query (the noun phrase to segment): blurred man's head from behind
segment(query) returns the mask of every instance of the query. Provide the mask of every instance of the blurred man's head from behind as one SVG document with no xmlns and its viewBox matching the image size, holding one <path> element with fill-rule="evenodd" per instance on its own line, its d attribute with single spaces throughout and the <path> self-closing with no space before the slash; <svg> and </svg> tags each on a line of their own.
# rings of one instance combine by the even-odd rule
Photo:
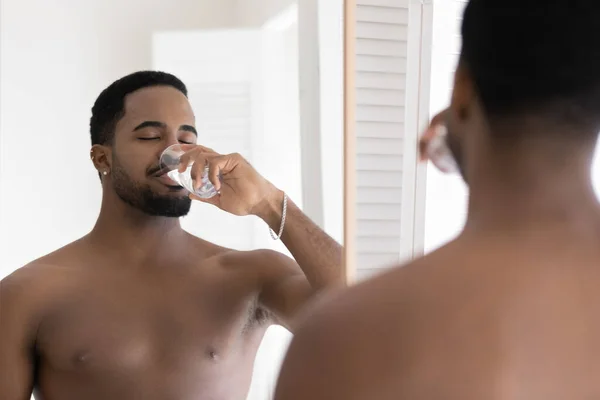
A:
<svg viewBox="0 0 600 400">
<path fill-rule="evenodd" d="M 466 7 L 462 27 L 462 47 L 459 64 L 456 73 L 451 105 L 446 118 L 449 132 L 447 142 L 463 171 L 468 171 L 475 150 L 484 142 L 499 152 L 510 151 L 527 143 L 532 148 L 550 143 L 563 145 L 565 150 L 594 145 L 600 126 L 600 22 L 600 1 L 586 0 L 471 0 Z"/>
</svg>

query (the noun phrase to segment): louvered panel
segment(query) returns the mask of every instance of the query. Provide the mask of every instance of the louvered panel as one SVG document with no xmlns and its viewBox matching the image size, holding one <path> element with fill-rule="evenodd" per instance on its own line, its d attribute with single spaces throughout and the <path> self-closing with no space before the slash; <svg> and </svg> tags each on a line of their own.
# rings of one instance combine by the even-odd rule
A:
<svg viewBox="0 0 600 400">
<path fill-rule="evenodd" d="M 357 216 L 360 221 L 400 221 L 401 211 L 399 209 L 398 204 L 357 204 Z M 393 250 L 398 251 L 398 247 Z M 356 246 L 360 246 L 359 242 Z"/>
<path fill-rule="evenodd" d="M 403 141 L 401 139 L 378 138 L 374 137 L 372 138 L 357 138 L 357 156 L 364 155 L 395 155 L 401 158 L 402 154 L 402 147 Z"/>
<path fill-rule="evenodd" d="M 357 0 L 356 17 L 356 114 L 357 154 L 356 158 L 357 208 L 357 279 L 369 276 L 371 272 L 397 262 L 399 258 L 400 227 L 403 169 L 403 136 L 405 128 L 406 85 L 409 12 L 409 0 Z"/>
<path fill-rule="evenodd" d="M 397 39 L 407 37 L 407 26 L 402 24 L 391 24 L 372 22 L 363 22 L 357 21 L 356 30 L 357 37 L 367 39 L 392 40 L 399 40 Z"/>
<path fill-rule="evenodd" d="M 369 6 L 389 8 L 403 8 L 408 9 L 409 5 L 409 0 L 357 0 L 357 7 L 364 6 Z"/>
<path fill-rule="evenodd" d="M 404 133 L 404 124 L 400 123 L 374 121 L 368 122 L 363 121 L 361 122 L 357 122 L 356 127 L 356 134 L 358 138 L 401 138 Z"/>
<path fill-rule="evenodd" d="M 407 41 L 391 40 L 369 39 L 357 39 L 356 44 L 356 53 L 362 55 L 374 55 L 385 56 L 391 54 L 405 54 L 407 50 Z"/>
<path fill-rule="evenodd" d="M 408 25 L 408 8 L 406 7 L 397 8 L 393 6 L 373 6 L 358 4 L 356 12 L 356 22 L 370 22 L 380 24 L 385 24 L 396 25 L 403 24 Z M 393 39 L 397 41 L 397 38 Z"/>
<path fill-rule="evenodd" d="M 381 55 L 366 55 L 358 54 L 356 61 L 356 70 L 359 72 L 377 72 L 397 74 L 402 74 L 406 73 L 406 58 L 402 57 Z"/>
<path fill-rule="evenodd" d="M 363 154 L 358 155 L 356 160 L 357 170 L 362 171 L 380 171 L 387 172 L 391 171 L 400 172 L 402 171 L 402 166 L 401 159 L 394 155 L 381 155 Z"/>
<path fill-rule="evenodd" d="M 383 188 L 385 187 L 377 187 L 373 188 L 369 187 L 365 187 L 360 189 L 362 190 L 357 194 L 357 203 L 362 204 L 376 203 L 383 204 L 389 203 L 392 204 L 401 204 L 402 189 L 399 187 Z M 360 221 L 359 226 L 364 223 L 368 225 L 369 221 Z"/>
<path fill-rule="evenodd" d="M 404 90 L 406 87 L 406 77 L 404 74 L 400 73 L 383 72 L 377 73 L 361 71 L 356 71 L 356 88 L 387 89 Z"/>
<path fill-rule="evenodd" d="M 372 106 L 391 106 L 404 107 L 405 103 L 405 94 L 403 90 L 377 89 L 357 89 L 356 95 L 361 98 L 361 104 Z"/>
<path fill-rule="evenodd" d="M 356 180 L 359 188 L 401 188 L 401 183 L 402 171 L 396 171 L 392 172 L 386 171 L 365 171 L 357 170 Z"/>
<path fill-rule="evenodd" d="M 388 105 L 373 106 L 358 103 L 357 105 L 356 120 L 360 122 L 394 122 L 403 123 L 405 118 L 404 113 L 404 108 L 396 106 Z"/>
<path fill-rule="evenodd" d="M 390 221 L 362 221 L 357 227 L 358 231 L 362 237 L 368 236 L 369 237 L 387 237 L 396 235 L 400 228 L 400 221 L 388 220 Z"/>
<path fill-rule="evenodd" d="M 359 236 L 358 251 L 361 252 L 371 252 L 376 253 L 385 252 L 391 248 L 397 248 L 399 244 L 397 234 L 389 237 L 385 237 Z"/>
</svg>

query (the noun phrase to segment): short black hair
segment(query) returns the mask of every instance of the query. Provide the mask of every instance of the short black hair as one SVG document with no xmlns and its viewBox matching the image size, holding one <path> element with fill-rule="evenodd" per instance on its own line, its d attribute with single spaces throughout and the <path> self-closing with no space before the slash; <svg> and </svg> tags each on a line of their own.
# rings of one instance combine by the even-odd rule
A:
<svg viewBox="0 0 600 400">
<path fill-rule="evenodd" d="M 548 119 L 553 117 L 553 122 L 591 131 L 600 129 L 600 0 L 470 0 L 465 9 L 462 26 L 462 47 L 460 60 L 472 78 L 486 114 L 491 118 L 498 117 L 534 115 Z"/>
<path fill-rule="evenodd" d="M 92 145 L 98 144 L 102 145 L 112 143 L 117 122 L 124 116 L 125 110 L 125 100 L 126 96 L 140 89 L 155 86 L 170 86 L 180 91 L 187 97 L 188 92 L 184 83 L 179 79 L 171 74 L 159 71 L 140 71 L 128 75 L 114 82 L 102 91 L 92 107 L 92 115 L 90 121 L 90 132 Z"/>
</svg>

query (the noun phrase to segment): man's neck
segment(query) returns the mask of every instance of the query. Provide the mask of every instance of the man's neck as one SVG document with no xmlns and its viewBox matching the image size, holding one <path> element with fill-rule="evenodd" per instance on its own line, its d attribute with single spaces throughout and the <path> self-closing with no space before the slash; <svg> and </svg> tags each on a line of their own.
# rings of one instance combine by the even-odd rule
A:
<svg viewBox="0 0 600 400">
<path fill-rule="evenodd" d="M 594 152 L 588 150 L 572 151 L 566 147 L 553 149 L 543 149 L 527 146 L 521 149 L 516 146 L 510 154 L 484 154 L 478 161 L 477 168 L 472 168 L 470 179 L 469 213 L 467 229 L 501 231 L 550 229 L 554 227 L 580 229 L 591 227 L 597 228 L 600 207 L 591 182 L 591 163 Z"/>
<path fill-rule="evenodd" d="M 121 201 L 107 201 L 103 199 L 102 206 L 99 217 L 93 229 L 87 237 L 94 243 L 118 253 L 123 257 L 134 260 L 142 260 L 149 256 L 178 251 L 187 234 L 181 227 L 179 218 L 150 216 Z"/>
</svg>

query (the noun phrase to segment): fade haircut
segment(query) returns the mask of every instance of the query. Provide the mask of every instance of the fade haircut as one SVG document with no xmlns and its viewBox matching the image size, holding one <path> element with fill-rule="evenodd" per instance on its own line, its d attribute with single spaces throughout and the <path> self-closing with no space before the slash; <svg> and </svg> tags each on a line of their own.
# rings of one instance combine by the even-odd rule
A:
<svg viewBox="0 0 600 400">
<path fill-rule="evenodd" d="M 187 97 L 187 89 L 184 83 L 174 75 L 158 71 L 139 71 L 126 76 L 116 81 L 102 91 L 92 107 L 92 116 L 90 122 L 90 132 L 92 145 L 100 145 L 111 144 L 113 139 L 117 122 L 125 115 L 125 100 L 126 96 L 140 89 L 155 86 L 170 86 L 180 91 Z"/>
</svg>

